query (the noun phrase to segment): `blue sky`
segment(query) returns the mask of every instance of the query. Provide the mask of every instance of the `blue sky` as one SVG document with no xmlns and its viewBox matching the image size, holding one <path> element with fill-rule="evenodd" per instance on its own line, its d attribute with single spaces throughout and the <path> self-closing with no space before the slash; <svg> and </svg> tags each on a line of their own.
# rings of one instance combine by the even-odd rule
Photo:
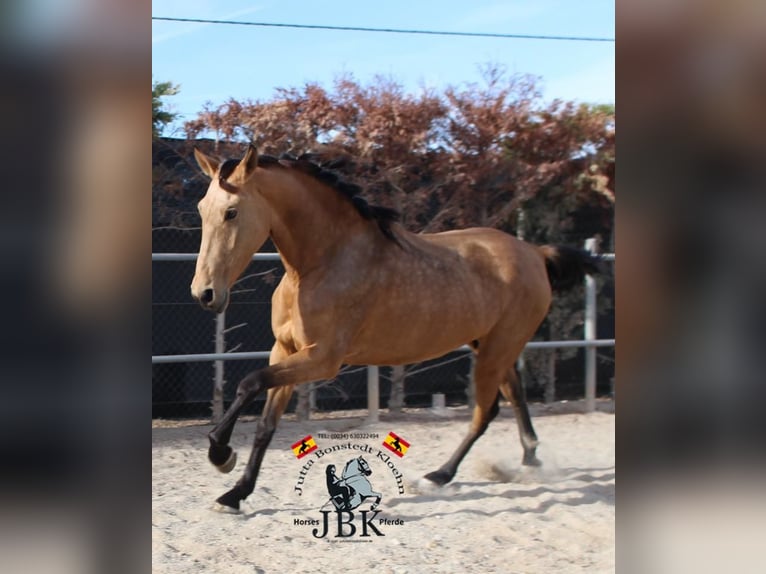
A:
<svg viewBox="0 0 766 574">
<path fill-rule="evenodd" d="M 167 99 L 167 104 L 185 120 L 195 116 L 206 102 L 220 104 L 230 98 L 260 100 L 271 98 L 276 88 L 299 87 L 310 81 L 329 87 L 340 73 L 349 73 L 364 84 L 378 74 L 391 77 L 415 93 L 424 85 L 439 88 L 480 80 L 479 65 L 489 63 L 501 64 L 508 72 L 537 75 L 545 100 L 559 99 L 595 103 L 614 103 L 614 43 L 451 37 L 253 27 L 152 21 L 153 80 L 180 84 L 180 94 Z M 285 23 L 525 34 L 614 37 L 614 0 L 543 0 L 411 1 L 394 0 L 373 2 L 338 0 L 330 2 L 309 1 L 245 0 L 153 0 L 152 16 L 237 20 Z"/>
</svg>

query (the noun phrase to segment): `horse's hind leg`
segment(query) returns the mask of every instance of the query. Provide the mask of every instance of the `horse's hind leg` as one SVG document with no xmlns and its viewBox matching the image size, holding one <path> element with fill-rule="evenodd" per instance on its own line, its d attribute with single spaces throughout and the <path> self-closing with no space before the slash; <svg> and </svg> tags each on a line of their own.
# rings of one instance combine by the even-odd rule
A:
<svg viewBox="0 0 766 574">
<path fill-rule="evenodd" d="M 515 417 L 517 422 L 519 435 L 524 452 L 523 457 L 522 464 L 530 466 L 541 466 L 541 462 L 536 456 L 536 449 L 539 442 L 532 425 L 526 399 L 526 393 L 518 373 L 515 368 L 510 370 L 507 376 L 507 382 L 510 391 L 509 396 L 505 391 L 504 393 L 513 405 Z M 507 391 L 504 387 L 502 390 Z"/>
<path fill-rule="evenodd" d="M 483 435 L 491 421 L 495 418 L 499 411 L 498 400 L 498 388 L 503 378 L 505 369 L 493 364 L 489 365 L 487 360 L 480 355 L 478 356 L 474 373 L 476 404 L 468 434 L 460 444 L 449 460 L 437 470 L 427 474 L 425 478 L 434 483 L 441 486 L 451 481 L 456 473 L 458 467 L 476 440 Z"/>
<path fill-rule="evenodd" d="M 269 389 L 266 404 L 257 426 L 251 454 L 243 475 L 232 489 L 220 497 L 216 501 L 224 511 L 238 511 L 240 502 L 250 495 L 253 491 L 262 461 L 276 429 L 278 422 L 285 410 L 292 394 L 293 385 Z"/>
</svg>

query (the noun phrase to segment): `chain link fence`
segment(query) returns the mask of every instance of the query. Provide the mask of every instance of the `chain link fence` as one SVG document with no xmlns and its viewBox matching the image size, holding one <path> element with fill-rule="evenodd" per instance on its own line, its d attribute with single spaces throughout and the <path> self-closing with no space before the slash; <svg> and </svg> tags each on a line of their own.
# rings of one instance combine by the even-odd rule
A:
<svg viewBox="0 0 766 574">
<path fill-rule="evenodd" d="M 216 348 L 217 316 L 201 309 L 191 297 L 189 287 L 194 274 L 195 260 L 157 260 L 153 260 L 153 300 L 152 355 L 179 355 L 220 352 L 222 342 L 224 352 L 269 351 L 274 343 L 270 320 L 272 293 L 284 272 L 279 260 L 254 260 L 232 289 L 230 303 L 224 317 L 223 339 Z M 227 405 L 233 400 L 239 380 L 251 371 L 267 366 L 268 360 L 219 361 L 162 363 L 153 364 L 153 418 L 211 418 L 217 368 L 223 370 L 217 376 L 223 383 L 223 402 Z M 380 408 L 397 407 L 431 406 L 432 394 L 444 393 L 447 405 L 463 405 L 470 402 L 471 353 L 456 351 L 438 359 L 400 368 L 380 367 Z M 304 416 L 311 412 L 337 411 L 367 408 L 367 376 L 365 367 L 344 367 L 335 379 L 301 386 L 292 399 L 287 412 L 297 411 Z M 555 365 L 555 395 L 557 399 L 574 399 L 583 397 L 584 349 L 578 349 L 566 359 L 557 359 Z M 523 373 L 529 401 L 544 400 L 547 383 L 545 373 L 535 367 L 535 356 L 555 351 L 535 349 L 525 351 L 527 369 Z M 614 373 L 614 348 L 598 348 L 597 394 L 602 395 L 611 393 Z M 614 337 L 613 314 L 600 318 L 598 336 Z M 247 414 L 259 414 L 263 407 L 265 395 L 248 408 Z M 404 377 L 402 397 L 392 381 Z M 604 281 L 608 290 L 613 279 L 609 276 Z"/>
</svg>

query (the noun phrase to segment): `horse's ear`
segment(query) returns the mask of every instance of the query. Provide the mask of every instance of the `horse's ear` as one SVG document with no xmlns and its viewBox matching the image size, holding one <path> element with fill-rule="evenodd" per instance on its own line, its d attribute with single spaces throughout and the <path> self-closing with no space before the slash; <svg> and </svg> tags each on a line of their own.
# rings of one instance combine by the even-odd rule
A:
<svg viewBox="0 0 766 574">
<path fill-rule="evenodd" d="M 195 160 L 200 168 L 208 177 L 213 178 L 218 170 L 220 163 L 219 161 L 205 154 L 195 147 L 194 152 Z"/>
<path fill-rule="evenodd" d="M 258 158 L 258 153 L 256 147 L 250 142 L 246 153 L 238 165 L 236 170 L 240 172 L 241 181 L 247 181 L 252 175 L 254 173 L 257 166 Z"/>
</svg>

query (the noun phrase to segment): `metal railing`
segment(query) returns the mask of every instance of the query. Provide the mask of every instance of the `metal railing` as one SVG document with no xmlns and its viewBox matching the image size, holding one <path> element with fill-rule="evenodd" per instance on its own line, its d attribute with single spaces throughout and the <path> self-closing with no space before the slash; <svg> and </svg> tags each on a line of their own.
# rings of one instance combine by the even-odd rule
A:
<svg viewBox="0 0 766 574">
<path fill-rule="evenodd" d="M 595 411 L 596 387 L 596 347 L 615 347 L 615 339 L 596 339 L 597 306 L 595 278 L 586 274 L 585 283 L 585 305 L 584 336 L 583 340 L 529 341 L 524 349 L 577 348 L 585 348 L 585 392 L 586 412 Z M 223 361 L 268 359 L 271 351 L 239 352 L 220 352 L 222 348 L 218 343 L 223 341 L 224 323 L 222 319 L 216 323 L 216 348 L 219 352 L 211 353 L 152 355 L 152 364 L 215 361 L 219 367 L 214 385 L 215 391 L 221 391 L 223 384 Z M 367 366 L 367 377 L 368 421 L 377 423 L 379 414 L 379 372 L 377 366 Z M 195 253 L 152 253 L 152 261 L 195 261 L 199 255 Z M 281 261 L 278 253 L 258 253 L 253 255 L 252 261 Z M 586 250 L 595 253 L 596 241 L 590 238 L 585 245 Z M 615 253 L 598 254 L 604 261 L 615 262 Z M 465 345 L 454 350 L 469 352 L 471 348 Z"/>
</svg>

